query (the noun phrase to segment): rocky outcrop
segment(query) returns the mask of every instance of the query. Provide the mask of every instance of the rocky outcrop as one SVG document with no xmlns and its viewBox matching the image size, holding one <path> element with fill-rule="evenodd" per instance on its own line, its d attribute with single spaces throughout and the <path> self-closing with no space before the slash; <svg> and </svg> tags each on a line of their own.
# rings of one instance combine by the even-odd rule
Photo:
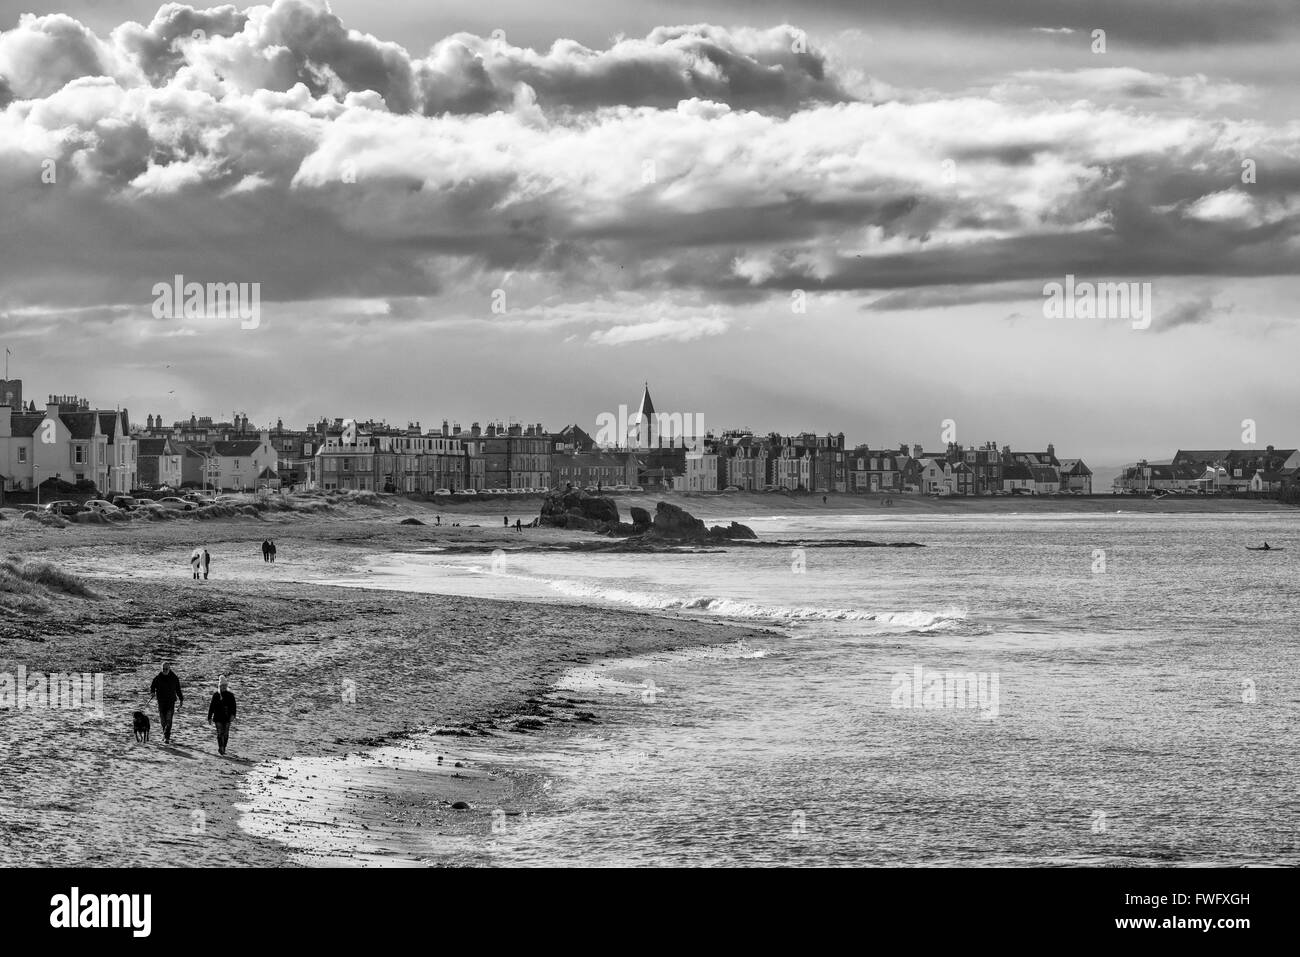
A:
<svg viewBox="0 0 1300 957">
<path fill-rule="evenodd" d="M 732 521 L 729 526 L 715 526 L 708 528 L 702 520 L 698 519 L 679 507 L 670 503 L 660 502 L 657 506 L 653 525 L 649 534 L 655 537 L 680 541 L 725 540 L 754 540 L 758 537 L 748 526 Z"/>
<path fill-rule="evenodd" d="M 660 501 L 656 508 L 652 531 L 657 536 L 676 539 L 701 538 L 708 534 L 704 523 L 676 505 Z"/>
<path fill-rule="evenodd" d="M 631 523 L 621 522 L 615 501 L 605 497 L 589 495 L 578 489 L 570 489 L 564 492 L 551 492 L 545 497 L 537 525 L 592 532 L 648 542 L 701 543 L 729 540 L 757 540 L 757 535 L 749 527 L 733 521 L 727 526 L 706 527 L 705 523 L 678 506 L 665 502 L 658 502 L 653 518 L 647 510 L 637 507 L 631 509 Z"/>
<path fill-rule="evenodd" d="M 579 489 L 573 488 L 562 492 L 553 491 L 546 496 L 543 502 L 538 524 L 544 526 L 602 532 L 621 525 L 617 505 L 608 497 L 589 495 Z"/>
<path fill-rule="evenodd" d="M 744 540 L 757 540 L 757 535 L 750 527 L 733 521 L 727 526 L 714 526 L 709 529 L 709 537 L 715 539 Z"/>
</svg>

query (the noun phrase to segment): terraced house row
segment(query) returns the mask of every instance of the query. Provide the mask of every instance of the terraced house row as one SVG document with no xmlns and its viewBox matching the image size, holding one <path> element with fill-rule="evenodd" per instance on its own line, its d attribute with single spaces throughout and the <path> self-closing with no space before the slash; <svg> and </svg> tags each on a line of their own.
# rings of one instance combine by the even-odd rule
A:
<svg viewBox="0 0 1300 957">
<path fill-rule="evenodd" d="M 90 483 L 102 493 L 127 492 L 139 486 L 202 486 L 223 491 L 307 487 L 419 494 L 463 491 L 638 487 L 697 492 L 781 490 L 812 493 L 958 495 L 1092 493 L 1092 473 L 1080 458 L 1059 459 L 1051 443 L 1042 451 L 1016 451 L 992 442 L 964 447 L 952 442 L 936 453 L 904 444 L 894 448 L 847 447 L 844 433 L 756 434 L 747 428 L 682 435 L 682 422 L 702 423 L 702 414 L 657 414 L 647 386 L 624 434 L 599 443 L 577 423 L 550 433 L 539 423 L 474 423 L 467 429 L 446 420 L 427 431 L 415 420 L 402 427 L 381 422 L 325 417 L 303 429 L 254 426 L 243 412 L 224 422 L 205 416 L 165 423 L 161 415 L 148 415 L 143 426 L 132 427 L 125 411 L 94 410 L 77 396 L 50 396 L 44 413 L 23 405 L 21 380 L 0 381 L 0 474 L 4 488 L 28 490 L 49 477 Z M 1134 465 L 1130 482 L 1157 488 L 1163 483 L 1204 481 L 1207 466 L 1219 468 L 1217 484 L 1227 486 L 1244 482 L 1271 488 L 1300 463 L 1293 452 L 1276 453 L 1259 458 L 1231 452 L 1183 453 L 1169 466 Z"/>
</svg>

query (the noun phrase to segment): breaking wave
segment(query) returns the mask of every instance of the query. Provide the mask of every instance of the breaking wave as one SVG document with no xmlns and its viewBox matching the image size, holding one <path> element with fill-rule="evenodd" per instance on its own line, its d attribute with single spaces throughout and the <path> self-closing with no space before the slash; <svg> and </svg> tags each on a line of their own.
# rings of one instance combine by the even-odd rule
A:
<svg viewBox="0 0 1300 957">
<path fill-rule="evenodd" d="M 564 580 L 553 580 L 548 583 L 554 591 L 567 597 L 599 600 L 647 610 L 706 613 L 732 619 L 775 622 L 828 621 L 858 621 L 913 630 L 928 630 L 950 626 L 965 621 L 967 614 L 965 609 L 951 608 L 938 611 L 873 612 L 857 609 L 772 605 L 715 596 L 682 597 L 657 594 Z"/>
</svg>

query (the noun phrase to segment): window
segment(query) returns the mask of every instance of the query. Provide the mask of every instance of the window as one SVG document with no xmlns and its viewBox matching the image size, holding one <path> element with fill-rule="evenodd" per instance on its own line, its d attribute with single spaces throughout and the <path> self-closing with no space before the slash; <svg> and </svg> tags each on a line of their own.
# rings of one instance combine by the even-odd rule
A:
<svg viewBox="0 0 1300 957">
<path fill-rule="evenodd" d="M 18 463 L 23 464 L 27 462 L 27 449 L 24 447 L 19 447 L 18 452 Z"/>
<path fill-rule="evenodd" d="M 85 460 L 85 448 L 79 445 L 74 447 L 74 464 L 84 464 Z"/>
</svg>

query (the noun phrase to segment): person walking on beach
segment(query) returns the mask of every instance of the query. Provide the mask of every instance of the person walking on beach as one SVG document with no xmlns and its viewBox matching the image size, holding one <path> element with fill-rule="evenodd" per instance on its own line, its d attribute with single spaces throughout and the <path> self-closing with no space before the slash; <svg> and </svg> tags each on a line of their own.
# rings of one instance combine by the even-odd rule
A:
<svg viewBox="0 0 1300 957">
<path fill-rule="evenodd" d="M 509 521 L 508 516 L 504 516 L 503 519 L 503 524 L 504 528 L 509 526 Z"/>
<path fill-rule="evenodd" d="M 262 553 L 264 562 L 270 562 L 270 544 L 269 540 L 265 540 L 262 544 Z"/>
<path fill-rule="evenodd" d="M 170 662 L 162 661 L 160 673 L 155 676 L 150 687 L 150 698 L 156 698 L 164 736 L 164 744 L 169 743 L 175 709 L 183 703 L 183 695 L 178 677 L 171 669 Z"/>
<path fill-rule="evenodd" d="M 204 546 L 202 549 L 202 559 L 203 579 L 208 580 L 209 569 L 211 558 L 210 554 Z"/>
<path fill-rule="evenodd" d="M 517 533 L 521 532 L 522 525 L 521 524 L 521 520 L 517 518 L 515 524 L 515 526 Z"/>
<path fill-rule="evenodd" d="M 193 576 L 193 580 L 199 580 L 200 576 L 200 570 L 202 559 L 202 547 L 195 547 L 190 556 L 190 560 Z"/>
<path fill-rule="evenodd" d="M 225 676 L 220 676 L 218 690 L 211 699 L 208 717 L 209 723 L 215 724 L 219 754 L 224 755 L 227 747 L 230 725 L 236 719 L 236 704 L 235 697 L 228 689 L 228 684 Z"/>
<path fill-rule="evenodd" d="M 269 541 L 270 551 L 270 560 L 273 564 L 276 560 L 276 546 L 273 540 Z"/>
</svg>

